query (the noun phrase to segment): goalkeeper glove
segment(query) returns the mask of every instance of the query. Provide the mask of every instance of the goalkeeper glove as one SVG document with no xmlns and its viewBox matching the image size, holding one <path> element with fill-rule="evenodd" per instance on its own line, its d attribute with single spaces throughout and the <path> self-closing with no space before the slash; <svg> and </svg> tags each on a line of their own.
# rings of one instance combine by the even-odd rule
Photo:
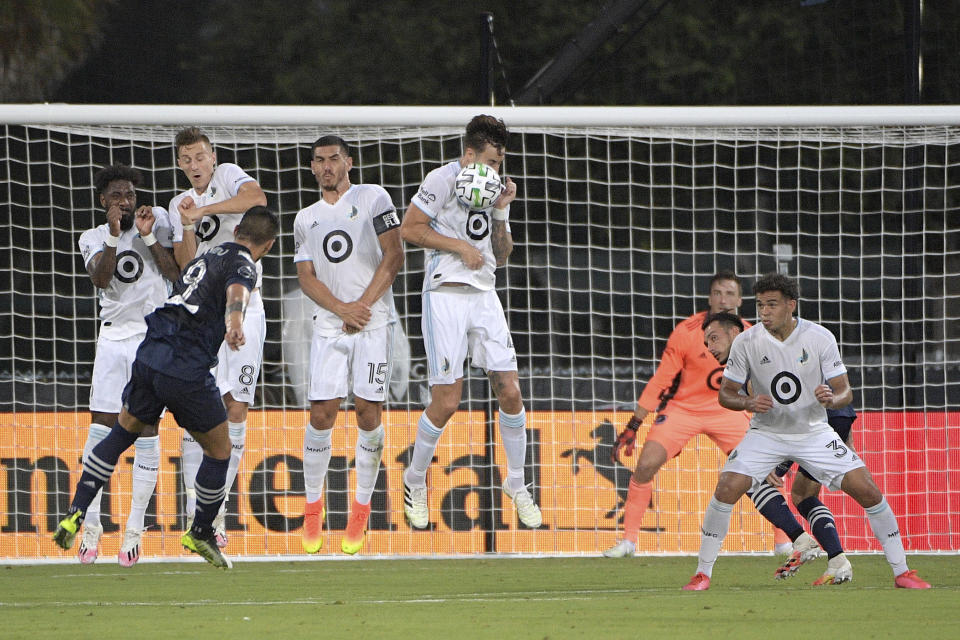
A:
<svg viewBox="0 0 960 640">
<path fill-rule="evenodd" d="M 611 453 L 611 462 L 614 464 L 620 463 L 619 454 L 622 449 L 624 454 L 629 456 L 633 454 L 637 432 L 642 423 L 635 416 L 631 416 L 624 430 L 618 435 Z"/>
</svg>

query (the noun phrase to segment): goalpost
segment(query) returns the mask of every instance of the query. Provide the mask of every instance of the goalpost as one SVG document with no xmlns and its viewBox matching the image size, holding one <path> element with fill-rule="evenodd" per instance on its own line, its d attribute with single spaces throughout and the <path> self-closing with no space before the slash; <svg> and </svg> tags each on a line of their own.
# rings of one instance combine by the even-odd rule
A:
<svg viewBox="0 0 960 640">
<path fill-rule="evenodd" d="M 461 410 L 446 428 L 428 476 L 432 529 L 412 533 L 403 520 L 401 477 L 428 394 L 420 326 L 422 251 L 410 246 L 393 290 L 403 329 L 386 413 L 387 441 L 364 555 L 513 553 L 594 554 L 614 543 L 634 458 L 612 465 L 609 452 L 677 322 L 704 307 L 708 278 L 719 269 L 733 269 L 746 280 L 744 317 L 756 316 L 749 288 L 758 273 L 779 270 L 800 278 L 800 315 L 823 324 L 836 335 L 855 389 L 855 443 L 897 514 L 907 551 L 960 551 L 960 172 L 960 107 L 595 108 L 505 107 L 269 107 L 105 105 L 2 105 L 0 279 L 0 559 L 63 558 L 49 539 L 71 496 L 89 420 L 87 405 L 96 334 L 96 297 L 76 246 L 80 233 L 105 221 L 92 189 L 92 176 L 103 165 L 126 162 L 144 173 L 138 203 L 162 206 L 190 185 L 176 167 L 173 136 L 181 126 L 198 125 L 209 134 L 220 161 L 236 162 L 258 180 L 281 219 L 282 236 L 263 264 L 268 336 L 241 470 L 229 503 L 230 555 L 300 554 L 302 433 L 307 417 L 304 395 L 311 303 L 298 291 L 291 229 L 296 212 L 319 197 L 308 163 L 309 145 L 323 132 L 343 136 L 354 150 L 353 182 L 382 184 L 402 215 L 427 171 L 460 156 L 462 127 L 478 112 L 502 116 L 513 134 L 503 169 L 520 187 L 511 217 L 516 248 L 497 280 L 517 351 L 530 437 L 527 475 L 545 516 L 542 530 L 523 530 L 499 488 L 505 469 L 493 403 L 483 373 L 469 369 Z M 700 520 L 723 458 L 711 441 L 701 437 L 660 471 L 637 551 L 652 553 L 696 553 Z M 169 416 L 161 426 L 162 458 L 158 489 L 148 511 L 144 558 L 181 557 L 178 537 L 184 525 L 178 427 Z M 351 466 L 355 431 L 352 412 L 339 416 L 328 483 L 325 555 L 335 553 L 354 487 Z M 103 558 L 117 552 L 129 503 L 131 452 L 122 458 L 104 501 Z M 749 504 L 740 502 L 724 549 L 739 552 L 769 552 L 773 534 Z M 847 550 L 878 550 L 861 509 L 846 497 L 826 494 Z"/>
</svg>

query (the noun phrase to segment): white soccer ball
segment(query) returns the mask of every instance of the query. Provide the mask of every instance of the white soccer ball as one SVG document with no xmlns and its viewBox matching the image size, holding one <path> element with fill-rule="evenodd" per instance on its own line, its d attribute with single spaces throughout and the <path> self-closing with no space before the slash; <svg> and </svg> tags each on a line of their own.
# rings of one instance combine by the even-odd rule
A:
<svg viewBox="0 0 960 640">
<path fill-rule="evenodd" d="M 455 192 L 460 203 L 472 210 L 488 210 L 498 198 L 502 190 L 502 186 L 499 175 L 492 167 L 481 163 L 475 163 L 465 166 L 457 175 L 455 183 Z"/>
</svg>

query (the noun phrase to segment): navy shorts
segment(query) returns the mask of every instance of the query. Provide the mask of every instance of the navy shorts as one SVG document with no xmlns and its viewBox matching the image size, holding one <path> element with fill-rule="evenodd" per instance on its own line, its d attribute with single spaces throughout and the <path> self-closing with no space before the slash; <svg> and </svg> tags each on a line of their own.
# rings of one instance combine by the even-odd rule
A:
<svg viewBox="0 0 960 640">
<path fill-rule="evenodd" d="M 856 416 L 834 415 L 828 417 L 828 423 L 840 437 L 842 441 L 847 442 L 849 438 L 853 423 L 856 419 Z M 797 470 L 812 481 L 818 481 L 801 466 Z"/>
<path fill-rule="evenodd" d="M 129 414 L 145 424 L 156 424 L 165 406 L 170 410 L 180 427 L 190 431 L 205 433 L 227 420 L 227 413 L 213 375 L 209 373 L 201 380 L 184 380 L 161 373 L 136 360 L 133 364 L 130 379 L 122 393 L 123 406 Z"/>
</svg>

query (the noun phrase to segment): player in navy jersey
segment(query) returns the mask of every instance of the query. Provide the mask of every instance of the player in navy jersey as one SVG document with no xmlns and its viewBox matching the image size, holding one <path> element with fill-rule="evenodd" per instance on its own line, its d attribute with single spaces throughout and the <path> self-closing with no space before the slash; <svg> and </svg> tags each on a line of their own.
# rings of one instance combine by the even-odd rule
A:
<svg viewBox="0 0 960 640">
<path fill-rule="evenodd" d="M 182 273 L 165 305 L 147 316 L 147 333 L 137 352 L 130 379 L 123 392 L 123 407 L 112 432 L 87 455 L 69 512 L 60 523 L 53 539 L 60 548 L 69 549 L 94 495 L 110 477 L 121 454 L 137 439 L 139 432 L 156 421 L 164 408 L 169 408 L 180 427 L 185 428 L 202 447 L 204 456 L 196 477 L 197 507 L 193 525 L 181 538 L 182 544 L 215 566 L 228 569 L 232 564 L 219 551 L 212 523 L 223 500 L 231 449 L 226 412 L 210 368 L 216 364 L 218 351 L 223 341 L 234 351 L 244 344 L 243 316 L 257 277 L 256 262 L 272 248 L 280 226 L 277 217 L 265 207 L 257 206 L 248 210 L 235 230 L 235 241 L 221 244 L 191 261 Z"/>
</svg>

